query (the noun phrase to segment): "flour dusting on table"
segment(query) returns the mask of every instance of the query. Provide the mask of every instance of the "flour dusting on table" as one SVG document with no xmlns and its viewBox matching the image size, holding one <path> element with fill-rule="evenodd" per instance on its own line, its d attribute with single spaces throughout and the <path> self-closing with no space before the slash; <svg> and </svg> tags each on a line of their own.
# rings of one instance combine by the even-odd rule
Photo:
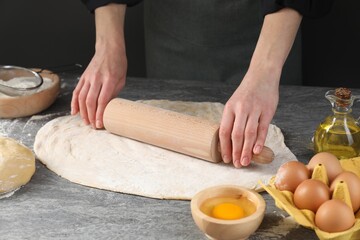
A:
<svg viewBox="0 0 360 240">
<path fill-rule="evenodd" d="M 292 217 L 289 216 L 282 219 L 274 226 L 273 226 L 269 229 L 258 229 L 257 234 L 262 234 L 260 235 L 266 237 L 266 239 L 277 239 L 286 237 L 287 234 L 292 230 L 299 227 L 300 225 L 296 223 Z"/>
</svg>

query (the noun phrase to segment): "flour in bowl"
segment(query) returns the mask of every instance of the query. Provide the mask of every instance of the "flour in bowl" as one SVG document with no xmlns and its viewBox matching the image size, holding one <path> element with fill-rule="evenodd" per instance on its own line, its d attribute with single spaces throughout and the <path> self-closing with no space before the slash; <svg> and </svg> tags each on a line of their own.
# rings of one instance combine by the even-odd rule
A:
<svg viewBox="0 0 360 240">
<path fill-rule="evenodd" d="M 35 86 L 34 82 L 31 80 L 29 80 L 29 77 L 18 77 L 5 81 L 1 79 L 0 80 L 0 84 L 7 86 L 18 88 L 27 88 Z M 22 91 L 20 91 L 20 96 L 30 95 L 36 93 L 40 92 L 52 86 L 54 82 L 51 79 L 47 78 L 43 78 L 43 84 L 38 88 L 30 90 Z M 0 91 L 0 97 L 10 98 L 13 96 L 10 96 Z"/>
</svg>

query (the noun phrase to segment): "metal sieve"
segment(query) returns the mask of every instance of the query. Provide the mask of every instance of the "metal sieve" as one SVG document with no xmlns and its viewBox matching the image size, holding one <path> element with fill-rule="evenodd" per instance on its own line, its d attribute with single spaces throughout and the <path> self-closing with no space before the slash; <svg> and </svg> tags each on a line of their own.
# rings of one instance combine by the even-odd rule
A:
<svg viewBox="0 0 360 240">
<path fill-rule="evenodd" d="M 0 65 L 0 92 L 10 96 L 19 96 L 24 95 L 25 92 L 39 88 L 43 83 L 43 79 L 40 74 L 30 69 L 22 67 L 9 65 Z M 17 79 L 17 82 L 15 83 L 14 79 Z M 20 85 L 19 80 L 22 81 Z"/>
</svg>

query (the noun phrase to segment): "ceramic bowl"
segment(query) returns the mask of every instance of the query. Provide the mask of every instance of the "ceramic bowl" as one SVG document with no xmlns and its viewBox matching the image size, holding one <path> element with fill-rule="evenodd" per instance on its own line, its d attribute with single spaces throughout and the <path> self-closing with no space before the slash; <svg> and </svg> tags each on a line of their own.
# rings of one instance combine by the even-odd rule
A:
<svg viewBox="0 0 360 240">
<path fill-rule="evenodd" d="M 240 186 L 230 185 L 222 185 L 208 188 L 201 191 L 194 196 L 191 201 L 191 210 L 192 216 L 196 224 L 199 228 L 209 239 L 226 240 L 233 240 L 246 239 L 257 230 L 263 220 L 266 204 L 261 195 L 253 190 L 248 189 Z M 238 197 L 241 196 L 246 197 L 255 204 L 256 208 L 254 213 L 246 217 L 235 220 L 225 220 L 214 218 L 205 214 L 200 210 L 200 206 L 208 199 L 216 197 Z"/>
</svg>

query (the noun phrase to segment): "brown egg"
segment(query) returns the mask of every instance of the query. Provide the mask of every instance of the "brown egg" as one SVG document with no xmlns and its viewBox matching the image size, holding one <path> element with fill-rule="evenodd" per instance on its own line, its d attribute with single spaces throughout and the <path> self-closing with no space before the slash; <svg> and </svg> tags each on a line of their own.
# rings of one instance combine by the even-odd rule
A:
<svg viewBox="0 0 360 240">
<path fill-rule="evenodd" d="M 311 174 L 313 170 L 317 164 L 322 164 L 325 166 L 329 182 L 332 182 L 338 174 L 340 174 L 343 170 L 337 157 L 331 153 L 325 152 L 322 152 L 315 154 L 310 160 L 307 166 L 311 172 Z"/>
<path fill-rule="evenodd" d="M 331 199 L 322 204 L 319 208 L 315 216 L 315 223 L 317 227 L 323 231 L 331 233 L 336 232 L 341 232 L 351 228 L 355 222 L 355 216 L 351 208 L 346 204 L 342 201 L 338 199 Z"/>
<path fill-rule="evenodd" d="M 355 213 L 360 207 L 360 179 L 355 173 L 348 171 L 344 171 L 336 177 L 334 181 L 331 183 L 330 188 L 331 191 L 334 191 L 337 182 L 341 181 L 345 182 L 348 187 L 352 204 L 353 210 Z"/>
<path fill-rule="evenodd" d="M 318 180 L 314 179 L 308 179 L 299 184 L 299 185 L 296 189 L 293 197 L 295 206 L 299 209 L 307 209 L 313 211 L 315 214 L 318 209 L 323 203 L 331 198 L 330 191 L 329 187 L 324 183 Z"/>
<path fill-rule="evenodd" d="M 310 178 L 310 172 L 306 165 L 300 162 L 293 160 L 295 161 L 290 161 L 285 163 L 281 165 L 277 172 L 275 179 L 275 185 L 277 189 L 281 191 L 285 190 L 289 191 L 294 192 L 297 186 L 303 181 Z"/>
</svg>

